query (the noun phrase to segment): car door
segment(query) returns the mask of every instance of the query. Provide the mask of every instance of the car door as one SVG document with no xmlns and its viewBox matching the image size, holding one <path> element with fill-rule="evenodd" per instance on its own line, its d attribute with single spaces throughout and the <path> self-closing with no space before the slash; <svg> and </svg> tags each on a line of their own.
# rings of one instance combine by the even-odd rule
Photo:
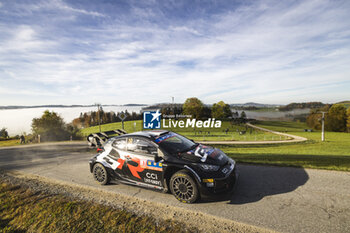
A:
<svg viewBox="0 0 350 233">
<path fill-rule="evenodd" d="M 126 168 L 125 172 L 129 174 L 129 178 L 135 181 L 144 183 L 149 185 L 153 185 L 158 187 L 162 187 L 162 163 L 155 163 L 154 156 L 158 154 L 158 147 L 153 143 L 149 140 L 144 138 L 138 137 L 128 137 L 127 142 L 127 148 L 128 156 L 126 156 L 125 164 Z"/>
<path fill-rule="evenodd" d="M 127 149 L 127 138 L 122 138 L 115 140 L 112 145 L 112 148 L 108 155 L 108 159 L 112 159 L 112 167 L 117 175 L 121 178 L 127 179 L 129 177 L 129 173 L 126 171 L 128 167 L 126 166 L 125 161 L 127 157 L 130 157 L 128 152 Z"/>
</svg>

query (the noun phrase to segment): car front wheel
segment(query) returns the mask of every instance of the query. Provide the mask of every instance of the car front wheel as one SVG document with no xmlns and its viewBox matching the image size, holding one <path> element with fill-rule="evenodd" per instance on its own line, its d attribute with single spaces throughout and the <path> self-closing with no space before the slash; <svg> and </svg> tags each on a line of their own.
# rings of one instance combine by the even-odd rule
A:
<svg viewBox="0 0 350 233">
<path fill-rule="evenodd" d="M 191 203 L 196 202 L 199 198 L 199 191 L 195 181 L 194 180 L 185 169 L 177 172 L 171 177 L 170 182 L 170 189 L 173 195 L 180 201 L 186 203 Z"/>
<path fill-rule="evenodd" d="M 93 176 L 94 178 L 99 184 L 104 185 L 108 184 L 109 182 L 109 176 L 106 169 L 105 168 L 102 164 L 98 163 L 96 163 L 93 168 Z"/>
</svg>

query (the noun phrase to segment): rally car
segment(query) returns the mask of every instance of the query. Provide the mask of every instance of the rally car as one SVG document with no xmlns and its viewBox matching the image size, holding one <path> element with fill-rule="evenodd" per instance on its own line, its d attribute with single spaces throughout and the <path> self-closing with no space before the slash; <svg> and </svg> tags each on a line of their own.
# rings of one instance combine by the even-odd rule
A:
<svg viewBox="0 0 350 233">
<path fill-rule="evenodd" d="M 90 170 L 95 180 L 99 183 L 105 185 L 114 180 L 119 180 L 120 182 L 165 191 L 169 191 L 180 201 L 186 203 L 192 203 L 199 200 L 202 195 L 207 195 L 224 192 L 232 191 L 237 176 L 236 171 L 235 161 L 224 154 L 221 150 L 211 147 L 199 144 L 185 137 L 173 132 L 162 130 L 156 131 L 145 131 L 122 135 L 108 139 L 103 146 L 103 148 L 98 148 L 99 153 L 94 156 L 90 161 Z"/>
</svg>

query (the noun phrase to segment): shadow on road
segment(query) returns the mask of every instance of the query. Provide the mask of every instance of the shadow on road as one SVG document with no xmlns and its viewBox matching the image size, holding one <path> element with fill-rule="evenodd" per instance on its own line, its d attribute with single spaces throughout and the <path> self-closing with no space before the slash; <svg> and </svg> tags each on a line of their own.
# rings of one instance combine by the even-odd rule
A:
<svg viewBox="0 0 350 233">
<path fill-rule="evenodd" d="M 42 145 L 34 147 L 12 148 L 0 148 L 0 169 L 3 170 L 20 169 L 34 167 L 40 165 L 49 164 L 53 164 L 58 163 L 66 158 L 73 158 L 76 154 L 76 159 L 80 159 L 82 154 L 86 154 L 89 158 L 95 153 L 89 148 L 85 145 L 76 145 L 62 144 L 60 145 Z M 54 159 L 55 163 L 52 163 Z"/>
<path fill-rule="evenodd" d="M 280 167 L 266 166 L 238 165 L 238 170 L 239 176 L 233 194 L 227 195 L 223 195 L 203 201 L 204 202 L 229 201 L 229 204 L 243 204 L 256 202 L 267 196 L 286 193 L 294 191 L 300 186 L 304 185 L 308 181 L 309 177 L 305 170 L 302 168 Z"/>
</svg>

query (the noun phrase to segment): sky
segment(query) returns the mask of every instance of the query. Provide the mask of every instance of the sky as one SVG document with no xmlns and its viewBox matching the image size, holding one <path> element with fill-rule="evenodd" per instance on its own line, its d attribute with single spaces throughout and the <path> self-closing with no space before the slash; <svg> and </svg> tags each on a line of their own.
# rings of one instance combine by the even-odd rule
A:
<svg viewBox="0 0 350 233">
<path fill-rule="evenodd" d="M 86 0 L 46 0 L 40 1 L 0 0 L 0 105 L 89 104 L 100 103 L 104 104 L 153 103 L 170 102 L 173 96 L 178 103 L 184 102 L 188 97 L 196 97 L 209 104 L 222 100 L 228 103 L 256 102 L 270 104 L 287 104 L 291 102 L 323 101 L 327 104 L 350 99 L 350 1 L 324 0 L 278 1 L 241 0 L 237 1 L 181 0 L 155 1 L 111 0 L 90 1 Z"/>
</svg>

